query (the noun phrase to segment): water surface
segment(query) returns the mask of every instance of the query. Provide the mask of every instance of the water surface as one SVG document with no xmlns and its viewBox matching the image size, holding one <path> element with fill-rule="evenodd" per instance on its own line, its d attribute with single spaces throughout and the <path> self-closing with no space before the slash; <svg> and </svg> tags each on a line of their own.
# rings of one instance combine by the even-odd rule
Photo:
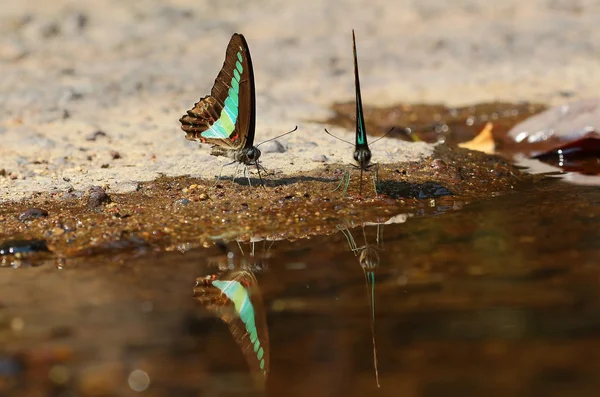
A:
<svg viewBox="0 0 600 397">
<path fill-rule="evenodd" d="M 600 386 L 600 189 L 548 180 L 515 193 L 467 204 L 456 201 L 423 214 L 365 219 L 363 224 L 340 225 L 338 233 L 293 241 L 223 242 L 213 247 L 180 252 L 130 252 L 108 258 L 102 256 L 36 263 L 16 269 L 4 267 L 0 279 L 0 391 L 6 396 L 39 395 L 67 396 L 136 395 L 139 389 L 149 396 L 362 396 L 366 395 L 413 396 L 596 396 Z M 256 283 L 246 290 L 261 297 L 252 301 L 258 331 L 268 333 L 261 346 L 269 367 L 266 377 L 254 370 L 250 355 L 221 316 L 236 314 L 224 305 L 221 311 L 200 301 L 202 282 L 207 275 L 229 280 L 239 270 L 253 275 Z M 361 248 L 374 246 L 379 265 L 369 269 L 361 267 Z M 380 388 L 376 382 L 373 355 L 373 331 L 376 344 Z M 374 291 L 367 286 L 366 269 L 374 271 Z M 353 251 L 347 233 L 351 234 L 357 250 Z"/>
</svg>

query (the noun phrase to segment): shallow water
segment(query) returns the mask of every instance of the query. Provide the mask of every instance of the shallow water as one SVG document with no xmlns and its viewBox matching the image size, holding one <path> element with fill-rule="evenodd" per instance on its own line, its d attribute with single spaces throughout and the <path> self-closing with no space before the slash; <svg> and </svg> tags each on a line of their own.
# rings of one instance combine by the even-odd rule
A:
<svg viewBox="0 0 600 397">
<path fill-rule="evenodd" d="M 362 395 L 445 396 L 487 395 L 492 396 L 596 396 L 600 383 L 600 189 L 548 180 L 515 193 L 465 205 L 459 201 L 424 214 L 365 220 L 365 225 L 348 228 L 359 250 L 353 254 L 348 238 L 342 233 L 292 241 L 231 242 L 185 252 L 130 252 L 108 258 L 96 257 L 34 263 L 40 266 L 1 269 L 0 286 L 0 394 L 13 396 L 34 395 L 72 396 L 135 395 L 138 389 L 151 396 L 245 396 L 249 395 L 290 396 Z M 253 369 L 252 351 L 242 352 L 238 343 L 231 329 L 219 316 L 234 316 L 231 306 L 208 307 L 202 280 L 209 275 L 225 280 L 241 269 L 253 274 L 257 283 L 247 290 L 262 300 L 252 299 L 256 325 L 269 372 L 266 378 Z M 360 247 L 377 243 L 379 233 L 378 265 L 374 270 L 373 313 L 365 274 L 359 262 Z M 372 329 L 377 348 L 380 389 L 374 371 Z"/>
</svg>

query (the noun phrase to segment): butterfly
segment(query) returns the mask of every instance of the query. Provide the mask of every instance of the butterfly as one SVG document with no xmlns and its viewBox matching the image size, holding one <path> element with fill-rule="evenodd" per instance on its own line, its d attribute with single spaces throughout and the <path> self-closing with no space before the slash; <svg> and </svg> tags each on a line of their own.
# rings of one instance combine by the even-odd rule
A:
<svg viewBox="0 0 600 397">
<path fill-rule="evenodd" d="M 379 381 L 377 352 L 375 334 L 375 271 L 380 262 L 379 252 L 382 248 L 380 246 L 380 237 L 382 237 L 380 231 L 380 225 L 378 222 L 377 230 L 376 244 L 368 244 L 364 227 L 362 227 L 363 235 L 365 243 L 364 246 L 358 247 L 350 231 L 339 226 L 338 229 L 343 233 L 347 240 L 352 252 L 357 256 L 364 273 L 369 299 L 371 311 L 371 325 L 373 349 L 373 356 L 376 384 L 380 387 Z"/>
<path fill-rule="evenodd" d="M 353 157 L 357 165 L 351 165 L 360 170 L 360 181 L 359 194 L 362 195 L 362 188 L 363 172 L 369 170 L 375 166 L 377 170 L 374 180 L 375 193 L 377 194 L 378 166 L 371 163 L 372 154 L 368 144 L 364 116 L 362 106 L 362 100 L 360 86 L 355 35 L 354 30 L 352 30 L 353 46 L 354 71 L 355 81 L 356 109 L 356 131 Z M 350 180 L 350 175 L 347 171 L 342 178 L 339 185 L 334 190 L 339 188 L 347 177 L 345 185 L 344 192 L 347 190 Z M 338 139 L 350 144 L 351 143 L 335 136 L 325 129 L 326 133 Z M 395 128 L 393 128 L 373 143 L 389 134 Z"/>
<path fill-rule="evenodd" d="M 186 139 L 212 145 L 211 155 L 228 157 L 233 160 L 230 164 L 255 165 L 260 176 L 260 168 L 264 169 L 258 162 L 262 152 L 254 144 L 256 112 L 255 83 L 252 62 L 248 45 L 243 35 L 234 33 L 227 47 L 224 64 L 216 78 L 210 94 L 202 98 L 184 115 L 179 119 L 182 129 L 186 134 Z M 281 137 L 286 133 L 273 139 Z"/>
<path fill-rule="evenodd" d="M 263 385 L 269 372 L 269 339 L 265 311 L 257 281 L 253 272 L 249 270 L 239 270 L 231 272 L 224 272 L 214 275 L 198 278 L 194 290 L 194 298 L 209 310 L 221 318 L 228 326 L 235 341 L 244 355 L 253 375 L 259 384 Z"/>
</svg>

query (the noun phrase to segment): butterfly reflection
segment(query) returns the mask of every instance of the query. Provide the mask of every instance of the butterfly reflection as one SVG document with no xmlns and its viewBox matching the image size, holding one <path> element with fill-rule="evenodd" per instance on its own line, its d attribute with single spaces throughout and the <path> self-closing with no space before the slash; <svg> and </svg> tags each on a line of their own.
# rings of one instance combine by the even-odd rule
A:
<svg viewBox="0 0 600 397">
<path fill-rule="evenodd" d="M 265 269 L 266 265 L 261 261 L 257 261 L 254 255 L 254 242 L 251 242 L 252 248 L 248 256 L 244 256 L 241 244 L 237 243 L 243 256 L 236 265 L 232 251 L 227 253 L 226 263 L 220 263 L 217 273 L 197 278 L 193 296 L 199 303 L 226 323 L 235 341 L 242 352 L 248 364 L 253 377 L 259 385 L 264 386 L 269 372 L 269 359 L 270 355 L 268 330 L 265 310 L 259 286 L 255 274 Z"/>
<path fill-rule="evenodd" d="M 367 240 L 365 229 L 365 225 L 362 226 L 362 232 L 364 241 L 364 245 L 358 247 L 350 231 L 338 225 L 338 229 L 343 233 L 347 240 L 351 250 L 359 259 L 359 263 L 363 270 L 365 277 L 366 288 L 371 310 L 371 325 L 373 349 L 373 355 L 375 376 L 377 387 L 380 387 L 379 380 L 378 369 L 377 350 L 375 336 L 375 272 L 380 262 L 379 251 L 381 251 L 382 239 L 382 224 L 375 224 L 377 233 L 375 244 L 369 244 Z"/>
</svg>

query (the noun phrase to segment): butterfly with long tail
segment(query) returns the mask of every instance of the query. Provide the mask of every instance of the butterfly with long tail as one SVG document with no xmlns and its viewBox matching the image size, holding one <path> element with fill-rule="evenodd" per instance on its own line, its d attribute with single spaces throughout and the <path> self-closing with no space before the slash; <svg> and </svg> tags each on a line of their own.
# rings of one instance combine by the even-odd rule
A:
<svg viewBox="0 0 600 397">
<path fill-rule="evenodd" d="M 376 384 L 380 388 L 379 379 L 377 353 L 375 334 L 375 271 L 380 262 L 379 251 L 381 250 L 380 243 L 380 225 L 377 223 L 377 231 L 376 244 L 368 244 L 366 234 L 363 226 L 362 230 L 365 243 L 364 246 L 358 247 L 350 231 L 339 226 L 338 229 L 343 233 L 347 240 L 352 252 L 357 256 L 364 273 L 371 312 L 371 327 L 373 350 L 373 356 Z"/>
<path fill-rule="evenodd" d="M 357 164 L 350 164 L 355 168 L 360 169 L 360 177 L 359 194 L 362 195 L 363 172 L 368 171 L 375 166 L 376 172 L 374 178 L 374 188 L 376 195 L 378 191 L 377 187 L 378 181 L 378 165 L 371 162 L 372 154 L 368 144 L 364 117 L 362 105 L 362 100 L 360 86 L 355 35 L 354 30 L 352 30 L 353 46 L 354 71 L 355 81 L 356 109 L 356 129 L 353 158 Z M 344 193 L 347 191 L 350 180 L 350 173 L 345 171 L 344 175 L 335 190 L 339 189 L 344 184 Z M 346 141 L 332 134 L 325 128 L 326 133 L 336 138 L 352 145 L 352 143 Z M 393 128 L 385 134 L 373 142 L 373 144 L 390 133 L 395 129 Z"/>
<path fill-rule="evenodd" d="M 245 173 L 248 166 L 256 166 L 261 181 L 260 171 L 262 167 L 259 162 L 261 151 L 254 145 L 256 112 L 255 85 L 253 68 L 249 48 L 245 38 L 242 34 L 234 33 L 227 47 L 224 64 L 216 78 L 210 94 L 202 98 L 184 115 L 180 118 L 181 128 L 186 134 L 186 139 L 212 145 L 211 155 L 228 157 L 234 161 L 223 166 L 234 164 L 243 165 Z M 289 134 L 297 129 L 297 128 L 273 139 Z"/>
<path fill-rule="evenodd" d="M 240 270 L 231 272 L 222 272 L 197 279 L 194 291 L 194 298 L 210 311 L 227 323 L 232 336 L 245 357 L 252 375 L 260 386 L 264 387 L 269 371 L 269 339 L 265 311 L 259 287 L 254 273 L 249 270 Z"/>
</svg>

